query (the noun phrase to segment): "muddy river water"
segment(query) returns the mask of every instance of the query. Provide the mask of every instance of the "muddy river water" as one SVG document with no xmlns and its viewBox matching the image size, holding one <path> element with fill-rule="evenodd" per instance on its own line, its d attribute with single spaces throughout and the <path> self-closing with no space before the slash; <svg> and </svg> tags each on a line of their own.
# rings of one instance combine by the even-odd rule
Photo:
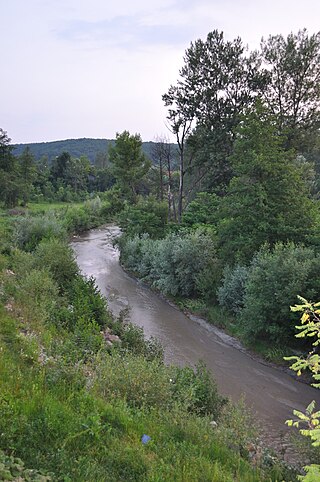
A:
<svg viewBox="0 0 320 482">
<path fill-rule="evenodd" d="M 108 300 L 109 308 L 116 314 L 126 307 L 130 310 L 130 321 L 143 328 L 146 336 L 153 336 L 159 339 L 164 348 L 166 362 L 182 365 L 187 364 L 193 365 L 200 359 L 204 361 L 213 374 L 221 393 L 230 397 L 235 401 L 244 396 L 246 401 L 263 425 L 265 433 L 275 446 L 287 445 L 288 430 L 284 424 L 285 419 L 291 418 L 293 408 L 303 410 L 311 400 L 315 400 L 320 408 L 320 391 L 296 380 L 285 372 L 262 363 L 241 349 L 237 341 L 202 320 L 190 318 L 153 292 L 147 287 L 124 272 L 119 263 L 119 252 L 113 247 L 112 240 L 119 234 L 119 230 L 115 225 L 93 230 L 73 239 L 72 246 L 76 254 L 78 264 L 84 275 L 95 276 L 98 287 Z"/>
</svg>

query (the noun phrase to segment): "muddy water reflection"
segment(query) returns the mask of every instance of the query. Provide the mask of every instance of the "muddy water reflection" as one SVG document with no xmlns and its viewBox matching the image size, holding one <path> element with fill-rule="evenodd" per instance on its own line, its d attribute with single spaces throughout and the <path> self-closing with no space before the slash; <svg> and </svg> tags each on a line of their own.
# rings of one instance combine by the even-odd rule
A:
<svg viewBox="0 0 320 482">
<path fill-rule="evenodd" d="M 192 320 L 140 283 L 133 279 L 123 271 L 119 264 L 117 251 L 112 245 L 112 239 L 119 233 L 118 228 L 114 226 L 95 230 L 73 240 L 72 245 L 76 253 L 78 264 L 84 274 L 94 276 L 101 291 L 107 297 L 111 310 L 117 314 L 124 308 L 130 308 L 130 321 L 144 328 L 146 336 L 155 336 L 160 340 L 165 350 L 166 362 L 178 364 L 195 364 L 199 359 L 203 359 L 213 373 L 221 392 L 235 400 L 244 395 L 247 402 L 257 413 L 271 438 L 280 442 L 280 435 L 287 431 L 284 422 L 291 415 L 293 407 L 301 411 L 313 399 L 317 400 L 320 407 L 320 392 L 295 380 L 286 373 L 260 363 L 236 347 L 232 339 L 204 322 Z"/>
</svg>

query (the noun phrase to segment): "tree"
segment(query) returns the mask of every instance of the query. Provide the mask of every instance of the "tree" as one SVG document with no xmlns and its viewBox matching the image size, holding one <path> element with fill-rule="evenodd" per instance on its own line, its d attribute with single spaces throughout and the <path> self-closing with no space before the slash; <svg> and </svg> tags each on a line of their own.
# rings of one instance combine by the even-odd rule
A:
<svg viewBox="0 0 320 482">
<path fill-rule="evenodd" d="M 302 312 L 301 321 L 301 325 L 297 326 L 298 333 L 295 337 L 302 338 L 310 337 L 316 339 L 312 344 L 312 348 L 307 357 L 299 357 L 297 356 L 285 357 L 285 360 L 292 361 L 293 363 L 290 368 L 297 372 L 297 375 L 300 376 L 303 370 L 310 370 L 315 381 L 312 385 L 317 388 L 320 388 L 320 357 L 318 353 L 318 348 L 320 344 L 320 303 L 311 303 L 299 296 L 299 300 L 303 303 L 290 308 L 295 312 Z M 312 445 L 316 447 L 320 447 L 320 411 L 315 411 L 315 400 L 308 405 L 304 413 L 295 409 L 292 413 L 296 416 L 296 420 L 286 420 L 287 425 L 296 427 L 300 429 L 300 433 L 312 440 Z M 304 467 L 306 475 L 298 478 L 306 482 L 317 482 L 320 478 L 320 464 L 312 464 Z M 300 428 L 301 424 L 306 428 Z"/>
<path fill-rule="evenodd" d="M 312 202 L 308 196 L 307 184 L 301 176 L 301 169 L 295 161 L 295 154 L 291 152 L 286 152 L 281 144 L 282 140 L 278 133 L 276 121 L 259 102 L 255 108 L 244 117 L 238 129 L 232 160 L 235 175 L 231 182 L 222 206 L 221 219 L 218 232 L 221 253 L 224 259 L 229 262 L 236 261 L 247 262 L 263 243 L 267 243 L 272 246 L 278 241 L 284 242 L 288 241 L 301 242 L 306 239 L 305 232 L 314 224 L 314 210 Z"/>
<path fill-rule="evenodd" d="M 195 114 L 194 107 L 187 99 L 185 87 L 181 82 L 176 86 L 171 86 L 169 89 L 167 94 L 163 95 L 163 99 L 167 107 L 169 107 L 169 112 L 167 117 L 170 127 L 171 132 L 175 135 L 178 146 L 179 158 L 179 183 L 177 219 L 180 224 L 181 221 L 183 208 L 184 186 L 184 182 L 186 171 L 186 149 L 188 137 L 191 133 Z M 192 163 L 190 158 L 188 164 Z"/>
<path fill-rule="evenodd" d="M 212 187 L 222 190 L 229 182 L 232 176 L 232 171 L 227 158 L 231 153 L 234 140 L 234 129 L 239 123 L 240 115 L 244 108 L 252 104 L 262 78 L 258 72 L 259 60 L 256 52 L 246 56 L 246 51 L 239 37 L 231 42 L 224 40 L 223 33 L 215 30 L 208 34 L 206 41 L 198 40 L 191 44 L 184 57 L 184 65 L 180 72 L 180 78 L 175 86 L 171 86 L 163 98 L 165 105 L 169 107 L 168 119 L 173 132 L 180 135 L 177 139 L 180 151 L 181 165 L 180 169 L 182 177 L 188 172 L 192 173 L 194 185 L 210 173 Z M 187 167 L 184 158 L 187 140 L 191 161 Z M 181 209 L 181 191 L 179 201 Z"/>
<path fill-rule="evenodd" d="M 131 135 L 127 130 L 122 133 L 117 133 L 116 138 L 115 145 L 110 147 L 109 152 L 109 158 L 112 165 L 112 172 L 116 180 L 117 185 L 119 186 L 124 196 L 127 196 L 130 200 L 135 201 L 137 196 L 139 183 L 146 175 L 150 168 L 151 164 L 142 151 L 142 140 L 140 134 Z"/>
<path fill-rule="evenodd" d="M 37 173 L 34 156 L 31 152 L 29 147 L 26 147 L 21 155 L 18 160 L 20 165 L 20 172 L 22 180 L 22 192 L 23 204 L 25 207 L 29 199 L 33 181 L 35 180 Z"/>
<path fill-rule="evenodd" d="M 8 137 L 7 132 L 0 128 L 0 201 L 3 201 L 6 207 L 12 207 L 16 205 L 21 191 L 21 180 L 17 162 L 17 160 L 12 153 L 13 147 L 10 143 L 11 139 Z"/>
<path fill-rule="evenodd" d="M 172 174 L 174 155 L 175 153 L 171 143 L 170 144 L 169 139 L 164 136 L 162 137 L 157 137 L 155 141 L 152 146 L 152 157 L 153 161 L 159 165 L 160 189 L 160 201 L 164 200 L 164 191 L 167 187 L 167 193 L 168 207 L 169 217 L 173 214 L 173 218 L 176 222 L 176 212 Z"/>
<path fill-rule="evenodd" d="M 67 167 L 71 160 L 71 156 L 68 152 L 64 152 L 55 158 L 52 164 L 50 172 L 50 176 L 52 181 L 55 186 L 57 186 L 60 180 L 60 183 L 64 183 L 64 182 L 66 175 Z"/>
<path fill-rule="evenodd" d="M 316 133 L 320 126 L 320 32 L 309 36 L 305 28 L 296 34 L 291 33 L 285 38 L 281 35 L 270 36 L 267 40 L 261 40 L 261 57 L 264 68 L 264 75 L 267 80 L 265 87 L 262 91 L 263 98 L 271 112 L 276 116 L 279 129 L 286 136 L 286 147 L 310 148 L 310 133 Z"/>
</svg>

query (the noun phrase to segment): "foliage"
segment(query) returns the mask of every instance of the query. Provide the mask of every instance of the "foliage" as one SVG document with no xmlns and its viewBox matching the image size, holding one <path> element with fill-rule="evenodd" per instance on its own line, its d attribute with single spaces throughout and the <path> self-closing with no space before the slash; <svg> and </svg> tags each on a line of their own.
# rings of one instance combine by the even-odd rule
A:
<svg viewBox="0 0 320 482">
<path fill-rule="evenodd" d="M 75 256 L 70 246 L 66 243 L 54 238 L 52 239 L 41 241 L 37 247 L 34 254 L 35 260 L 35 265 L 40 268 L 44 268 L 49 269 L 54 279 L 62 292 L 68 288 L 78 273 L 79 269 L 75 260 Z"/>
<path fill-rule="evenodd" d="M 136 235 L 148 234 L 152 238 L 160 238 L 165 235 L 168 213 L 167 206 L 164 202 L 160 202 L 150 195 L 146 198 L 139 198 L 137 204 L 133 205 L 126 205 L 119 218 L 120 222 L 120 227 L 125 231 L 126 236 L 133 237 Z"/>
<path fill-rule="evenodd" d="M 123 194 L 124 194 L 131 200 L 135 201 L 139 183 L 147 173 L 150 168 L 150 162 L 142 151 L 142 140 L 139 134 L 131 135 L 127 130 L 122 133 L 117 133 L 116 138 L 115 145 L 109 148 L 109 156 L 112 167 L 112 172 Z"/>
<path fill-rule="evenodd" d="M 233 313 L 235 314 L 239 314 L 243 308 L 244 302 L 245 290 L 248 279 L 250 272 L 248 268 L 244 266 L 237 265 L 233 268 L 228 266 L 224 269 L 222 282 L 222 286 L 219 287 L 217 295 L 218 299 L 220 305 L 223 306 Z"/>
<path fill-rule="evenodd" d="M 310 131 L 314 132 L 319 125 L 320 103 L 320 93 L 317 86 L 320 79 L 320 32 L 309 36 L 305 28 L 296 33 L 291 33 L 285 38 L 281 35 L 272 35 L 261 42 L 261 55 L 264 71 L 267 81 L 263 96 L 269 108 L 276 116 L 278 126 L 287 138 L 286 143 L 303 151 L 306 138 L 310 137 Z"/>
<path fill-rule="evenodd" d="M 65 230 L 61 224 L 53 214 L 49 213 L 50 214 L 42 215 L 35 217 L 27 216 L 18 218 L 15 220 L 13 238 L 16 245 L 18 248 L 28 251 L 33 251 L 42 240 L 47 240 L 54 238 L 64 239 L 66 234 Z"/>
<path fill-rule="evenodd" d="M 107 310 L 106 300 L 101 294 L 93 277 L 85 278 L 77 274 L 72 280 L 71 284 L 69 286 L 70 306 L 68 311 L 67 322 L 69 329 L 81 318 L 87 322 L 95 322 L 98 326 L 103 327 L 107 324 L 111 317 Z"/>
<path fill-rule="evenodd" d="M 208 224 L 216 226 L 218 220 L 219 198 L 215 193 L 199 192 L 196 196 L 194 200 L 189 203 L 183 214 L 182 219 L 182 223 L 189 226 L 193 226 L 201 224 Z"/>
<path fill-rule="evenodd" d="M 13 481 L 18 480 L 22 482 L 23 481 L 48 482 L 53 480 L 51 476 L 43 474 L 43 473 L 33 469 L 27 469 L 23 461 L 19 458 L 12 455 L 7 455 L 0 449 L 0 480 L 9 481 Z"/>
<path fill-rule="evenodd" d="M 158 240 L 152 240 L 147 237 L 140 238 L 136 237 L 132 239 L 124 237 L 120 242 L 121 256 L 122 263 L 130 270 L 141 276 L 153 286 L 166 294 L 188 296 L 195 295 L 201 282 L 200 279 L 202 272 L 206 269 L 207 263 L 215 259 L 215 251 L 211 236 L 200 232 L 195 232 L 184 236 L 177 234 L 170 234 L 166 238 Z"/>
<path fill-rule="evenodd" d="M 185 53 L 183 66 L 180 72 L 180 77 L 175 86 L 170 86 L 168 93 L 163 96 L 164 103 L 169 109 L 168 119 L 175 133 L 184 129 L 180 137 L 188 146 L 192 153 L 189 157 L 188 165 L 182 166 L 182 174 L 187 174 L 189 170 L 193 176 L 195 184 L 209 176 L 211 180 L 208 187 L 222 191 L 229 182 L 232 175 L 231 167 L 228 158 L 231 153 L 234 139 L 233 129 L 239 124 L 240 114 L 253 100 L 258 83 L 258 63 L 256 53 L 246 55 L 245 48 L 239 37 L 231 41 L 226 41 L 222 32 L 215 30 L 208 34 L 205 41 L 199 39 L 192 43 Z"/>
<path fill-rule="evenodd" d="M 17 289 L 15 294 L 15 298 L 19 306 L 25 321 L 38 324 L 49 321 L 58 300 L 58 287 L 49 270 L 46 266 L 40 269 L 33 269 L 20 279 L 18 283 Z"/>
<path fill-rule="evenodd" d="M 274 120 L 268 113 L 262 105 L 258 103 L 255 108 L 244 119 L 237 132 L 237 139 L 232 157 L 235 175 L 231 182 L 226 196 L 222 205 L 221 220 L 218 232 L 221 255 L 226 262 L 248 262 L 261 245 L 267 242 L 273 245 L 278 241 L 286 241 L 303 242 L 306 238 L 305 232 L 315 221 L 313 205 L 309 198 L 306 183 L 301 177 L 301 173 L 298 165 L 294 163 L 291 155 L 283 150 Z"/>
<path fill-rule="evenodd" d="M 287 244 L 277 243 L 272 250 L 267 246 L 262 247 L 251 262 L 245 287 L 244 306 L 241 312 L 240 322 L 245 335 L 252 342 L 261 337 L 266 337 L 277 345 L 281 339 L 281 344 L 288 343 L 294 333 L 295 325 L 293 316 L 289 317 L 288 302 L 293 303 L 297 292 L 304 292 L 310 298 L 320 295 L 320 287 L 317 274 L 320 268 L 320 259 L 313 249 L 295 245 L 291 243 Z"/>
<path fill-rule="evenodd" d="M 312 303 L 301 297 L 299 297 L 302 304 L 296 305 L 290 308 L 294 312 L 302 312 L 301 323 L 297 328 L 299 333 L 295 335 L 298 338 L 303 338 L 310 337 L 316 340 L 312 344 L 312 349 L 306 358 L 295 356 L 285 357 L 285 359 L 293 362 L 290 368 L 297 372 L 298 376 L 301 375 L 302 370 L 310 370 L 315 381 L 312 385 L 317 388 L 320 388 L 320 376 L 319 372 L 320 368 L 320 357 L 317 352 L 317 348 L 320 343 L 320 303 Z M 300 428 L 300 433 L 305 436 L 311 438 L 313 447 L 320 447 L 320 411 L 315 411 L 315 400 L 308 405 L 304 413 L 295 409 L 292 413 L 296 416 L 296 420 L 288 420 L 286 423 L 290 426 L 299 427 L 303 426 L 307 428 Z M 319 480 L 320 470 L 320 465 L 312 464 L 305 467 L 306 475 L 298 478 L 306 482 L 315 482 Z"/>
</svg>

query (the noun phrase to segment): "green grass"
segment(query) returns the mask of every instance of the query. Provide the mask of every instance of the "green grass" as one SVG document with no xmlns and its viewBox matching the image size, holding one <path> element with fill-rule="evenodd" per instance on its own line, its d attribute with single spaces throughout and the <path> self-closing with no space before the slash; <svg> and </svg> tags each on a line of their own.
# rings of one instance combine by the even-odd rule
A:
<svg viewBox="0 0 320 482">
<path fill-rule="evenodd" d="M 275 464 L 270 468 L 265 465 L 255 469 L 249 462 L 247 444 L 253 440 L 252 427 L 243 410 L 223 403 L 215 388 L 215 384 L 208 379 L 204 371 L 166 367 L 157 354 L 159 350 L 144 341 L 138 328 L 123 327 L 120 322 L 101 315 L 102 306 L 94 287 L 87 283 L 68 282 L 62 291 L 45 289 L 44 279 L 49 287 L 53 272 L 47 262 L 46 271 L 37 269 L 37 249 L 32 253 L 16 250 L 0 259 L 0 304 L 0 459 L 4 460 L 5 480 L 10 480 L 8 470 L 18 470 L 14 465 L 35 471 L 29 480 L 47 480 L 36 478 L 40 472 L 55 481 L 89 481 L 213 482 L 248 482 L 294 480 L 283 467 Z M 122 342 L 119 346 L 107 347 L 100 332 L 105 328 L 104 323 L 121 336 Z M 41 298 L 29 293 L 41 283 Z M 13 265 L 15 274 L 5 271 L 7 261 Z M 68 271 L 68 262 L 60 264 L 61 273 Z M 52 257 L 57 258 L 58 248 L 52 243 Z M 144 445 L 141 438 L 145 434 L 150 435 L 150 441 Z M 7 233 L 9 223 L 3 221 L 3 234 Z M 8 313 L 3 305 L 9 301 L 12 311 Z M 219 422 L 214 430 L 210 424 L 213 418 Z"/>
<path fill-rule="evenodd" d="M 59 368 L 52 366 L 42 366 L 21 356 L 21 341 L 19 333 L 19 322 L 0 309 L 0 338 L 1 342 L 0 363 L 0 408 L 1 412 L 0 427 L 0 449 L 20 457 L 28 468 L 35 468 L 45 473 L 55 473 L 53 480 L 96 481 L 218 481 L 236 481 L 251 482 L 269 480 L 283 480 L 277 478 L 277 469 L 267 475 L 254 468 L 236 452 L 229 449 L 210 426 L 210 419 L 186 412 L 179 404 L 169 410 L 144 406 L 130 406 L 125 393 L 120 396 L 99 394 L 79 382 L 79 374 L 72 372 L 67 382 L 59 377 L 52 381 L 52 373 Z M 152 438 L 146 446 L 140 441 L 143 434 L 147 434 Z M 127 361 L 130 366 L 130 356 Z"/>
</svg>

